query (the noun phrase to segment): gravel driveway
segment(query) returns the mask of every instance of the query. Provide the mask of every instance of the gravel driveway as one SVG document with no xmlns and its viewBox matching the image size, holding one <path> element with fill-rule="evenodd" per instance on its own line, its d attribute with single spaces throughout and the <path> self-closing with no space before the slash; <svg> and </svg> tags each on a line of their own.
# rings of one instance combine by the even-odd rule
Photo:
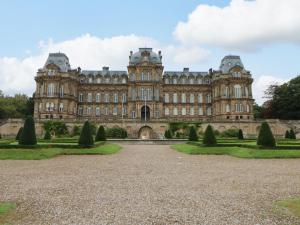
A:
<svg viewBox="0 0 300 225">
<path fill-rule="evenodd" d="M 14 218 L 14 224 L 42 225 L 49 224 L 82 224 L 86 225 L 95 224 L 174 224 L 245 225 L 300 224 L 300 220 L 289 216 L 285 216 L 274 209 L 273 202 L 277 199 L 300 196 L 300 159 L 261 160 L 241 159 L 225 156 L 196 156 L 179 153 L 164 145 L 124 145 L 122 151 L 114 155 L 98 156 L 60 156 L 49 160 L 31 161 L 0 161 L 0 201 L 11 201 L 17 203 L 17 209 Z"/>
</svg>

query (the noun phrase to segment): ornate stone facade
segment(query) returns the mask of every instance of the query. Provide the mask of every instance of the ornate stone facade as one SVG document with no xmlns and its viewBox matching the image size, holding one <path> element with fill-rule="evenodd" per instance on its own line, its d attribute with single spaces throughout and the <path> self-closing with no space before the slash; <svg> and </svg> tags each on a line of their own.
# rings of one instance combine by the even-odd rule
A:
<svg viewBox="0 0 300 225">
<path fill-rule="evenodd" d="M 224 121 L 253 121 L 252 77 L 250 72 L 245 69 L 239 56 L 225 56 L 218 70 L 211 69 L 207 72 L 191 72 L 187 67 L 180 71 L 164 71 L 161 52 L 156 53 L 150 48 L 140 48 L 136 53 L 130 52 L 127 71 L 111 71 L 107 66 L 99 71 L 95 71 L 76 69 L 71 69 L 68 57 L 62 53 L 50 53 L 44 67 L 37 72 L 36 81 L 35 104 L 34 116 L 36 120 L 60 119 L 71 122 L 87 120 L 103 122 L 120 123 L 124 124 L 145 122 L 149 124 L 153 123 L 173 121 L 205 121 L 209 122 Z"/>
</svg>

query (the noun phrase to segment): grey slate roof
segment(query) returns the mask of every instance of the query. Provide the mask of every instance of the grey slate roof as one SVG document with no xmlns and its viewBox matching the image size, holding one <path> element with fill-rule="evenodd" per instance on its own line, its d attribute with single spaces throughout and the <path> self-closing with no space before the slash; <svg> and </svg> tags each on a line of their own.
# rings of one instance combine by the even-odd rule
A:
<svg viewBox="0 0 300 225">
<path fill-rule="evenodd" d="M 127 71 L 111 71 L 106 67 L 104 67 L 103 70 L 83 70 L 82 69 L 81 74 L 88 76 L 89 75 L 95 76 L 99 75 L 104 76 L 118 76 L 127 75 Z"/>
<path fill-rule="evenodd" d="M 66 71 L 71 70 L 71 68 L 68 57 L 63 53 L 49 53 L 49 55 L 46 62 L 44 66 L 45 69 L 48 64 L 54 64 L 59 67 L 61 72 L 68 72 Z"/>
<path fill-rule="evenodd" d="M 220 69 L 222 72 L 223 73 L 228 73 L 233 67 L 238 66 L 239 66 L 244 69 L 244 66 L 241 60 L 240 56 L 228 55 L 223 58 L 221 62 Z"/>
<path fill-rule="evenodd" d="M 131 55 L 129 57 L 129 64 L 133 64 L 133 65 L 146 61 L 146 62 L 155 63 L 161 63 L 161 56 L 158 54 L 152 51 L 152 48 L 139 48 L 139 51 L 133 54 L 132 53 L 131 51 Z"/>
<path fill-rule="evenodd" d="M 201 72 L 191 71 L 191 72 L 187 70 L 185 71 L 165 71 L 163 75 L 164 76 L 178 76 L 176 77 L 185 76 L 193 76 L 195 77 L 200 76 L 204 76 L 208 75 L 208 72 Z"/>
</svg>

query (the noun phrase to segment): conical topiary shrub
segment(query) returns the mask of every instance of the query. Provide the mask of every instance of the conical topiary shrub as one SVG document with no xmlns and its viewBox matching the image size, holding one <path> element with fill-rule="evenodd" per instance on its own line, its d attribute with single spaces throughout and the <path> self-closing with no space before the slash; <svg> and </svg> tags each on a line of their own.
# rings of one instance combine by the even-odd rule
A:
<svg viewBox="0 0 300 225">
<path fill-rule="evenodd" d="M 238 138 L 239 140 L 243 140 L 244 139 L 243 132 L 240 128 L 238 131 Z"/>
<path fill-rule="evenodd" d="M 106 141 L 106 133 L 104 128 L 101 124 L 101 126 L 99 126 L 95 139 L 96 143 L 98 141 Z"/>
<path fill-rule="evenodd" d="M 94 139 L 93 139 L 91 127 L 89 121 L 86 121 L 84 124 L 84 125 L 82 129 L 78 143 L 80 146 L 85 147 L 92 147 L 94 144 Z"/>
<path fill-rule="evenodd" d="M 217 141 L 212 127 L 210 126 L 212 125 L 208 125 L 205 131 L 203 140 L 203 144 L 207 146 L 215 146 L 217 143 Z"/>
<path fill-rule="evenodd" d="M 272 148 L 276 146 L 276 144 L 275 139 L 269 126 L 267 122 L 263 122 L 260 129 L 257 141 L 257 145 L 260 145 L 264 147 L 270 147 Z"/>
<path fill-rule="evenodd" d="M 37 143 L 36 135 L 35 130 L 35 126 L 33 118 L 30 116 L 26 118 L 23 128 L 23 130 L 20 136 L 19 140 L 19 144 L 22 145 L 36 145 Z"/>
<path fill-rule="evenodd" d="M 171 131 L 170 130 L 166 130 L 164 135 L 166 139 L 171 139 L 172 138 Z"/>
<path fill-rule="evenodd" d="M 285 135 L 285 139 L 289 139 L 290 137 L 290 132 L 287 130 L 286 129 Z"/>
<path fill-rule="evenodd" d="M 291 129 L 289 133 L 289 138 L 292 139 L 296 139 L 296 137 L 295 132 Z"/>
<path fill-rule="evenodd" d="M 44 140 L 51 140 L 51 134 L 49 130 L 46 130 L 44 137 Z"/>
<path fill-rule="evenodd" d="M 189 141 L 198 141 L 198 136 L 196 130 L 194 126 L 191 126 L 189 132 Z"/>
<path fill-rule="evenodd" d="M 15 140 L 19 140 L 23 130 L 23 127 L 19 127 L 21 128 L 19 129 L 17 134 Z"/>
</svg>

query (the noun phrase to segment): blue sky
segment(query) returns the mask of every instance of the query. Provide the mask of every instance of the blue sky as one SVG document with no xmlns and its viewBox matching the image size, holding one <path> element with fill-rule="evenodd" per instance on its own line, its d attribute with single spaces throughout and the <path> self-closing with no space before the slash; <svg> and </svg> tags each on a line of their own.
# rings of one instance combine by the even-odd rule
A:
<svg viewBox="0 0 300 225">
<path fill-rule="evenodd" d="M 276 4 L 271 0 L 256 0 L 251 2 L 243 0 L 187 0 L 157 0 L 147 1 L 129 0 L 91 1 L 51 0 L 40 1 L 2 0 L 1 5 L 0 23 L 1 27 L 0 44 L 0 78 L 4 81 L 0 87 L 6 94 L 13 94 L 19 92 L 30 94 L 34 91 L 34 76 L 37 69 L 43 66 L 49 51 L 63 51 L 67 53 L 73 66 L 100 68 L 104 65 L 126 69 L 129 50 L 135 51 L 139 47 L 133 44 L 146 45 L 155 49 L 162 49 L 166 70 L 181 69 L 186 66 L 194 70 L 202 70 L 207 71 L 210 67 L 217 69 L 223 56 L 229 54 L 237 54 L 241 56 L 246 69 L 251 71 L 256 82 L 253 87 L 258 102 L 263 103 L 262 97 L 263 89 L 272 82 L 283 82 L 299 74 L 300 70 L 299 56 L 300 50 L 300 19 L 296 9 L 300 7 L 298 0 L 277 0 Z M 104 45 L 113 45 L 110 49 L 115 49 L 118 45 L 123 51 L 115 51 L 115 55 L 108 51 Z M 24 82 L 21 86 L 17 85 L 20 80 Z M 271 11 L 277 12 L 275 18 Z M 109 52 L 109 56 L 105 57 L 105 53 Z M 86 57 L 79 57 L 80 53 Z"/>
</svg>

